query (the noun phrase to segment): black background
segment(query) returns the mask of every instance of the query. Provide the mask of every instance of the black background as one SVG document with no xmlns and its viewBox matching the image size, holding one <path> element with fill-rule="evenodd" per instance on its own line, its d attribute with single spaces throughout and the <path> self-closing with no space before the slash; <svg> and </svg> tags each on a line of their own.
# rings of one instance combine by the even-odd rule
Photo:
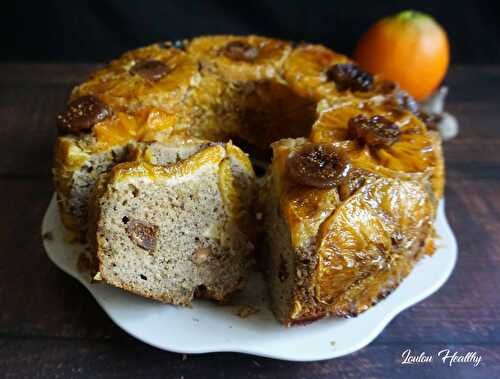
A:
<svg viewBox="0 0 500 379">
<path fill-rule="evenodd" d="M 453 63 L 500 63 L 500 12 L 494 1 L 381 1 L 347 0 L 313 1 L 309 0 L 291 1 L 278 0 L 236 1 L 219 0 L 207 1 L 130 1 L 105 0 L 101 1 L 20 1 L 4 4 L 1 13 L 2 61 L 28 60 L 39 61 L 106 61 L 129 49 L 161 40 L 187 38 L 202 34 L 225 33 L 245 34 L 253 33 L 299 41 L 303 40 L 322 43 L 340 52 L 350 54 L 357 40 L 370 25 L 381 17 L 407 9 L 414 9 L 426 12 L 435 17 L 447 30 L 451 42 Z"/>
</svg>

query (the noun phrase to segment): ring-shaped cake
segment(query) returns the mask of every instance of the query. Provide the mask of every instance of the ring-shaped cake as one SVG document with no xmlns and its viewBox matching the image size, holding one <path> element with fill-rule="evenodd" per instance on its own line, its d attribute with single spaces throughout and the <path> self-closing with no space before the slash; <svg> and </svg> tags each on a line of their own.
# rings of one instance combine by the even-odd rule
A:
<svg viewBox="0 0 500 379">
<path fill-rule="evenodd" d="M 355 62 L 320 45 L 298 44 L 257 36 L 211 36 L 173 43 L 161 43 L 130 51 L 97 72 L 73 90 L 66 109 L 57 118 L 58 134 L 55 152 L 54 177 L 61 217 L 65 226 L 79 238 L 90 240 L 94 262 L 93 278 L 166 303 L 189 305 L 193 297 L 206 297 L 222 301 L 242 285 L 255 258 L 266 273 L 275 316 L 286 325 L 308 322 L 328 315 L 353 316 L 365 310 L 392 291 L 410 271 L 421 256 L 434 252 L 433 218 L 444 187 L 444 167 L 440 139 L 430 119 L 397 84 L 363 71 Z M 257 179 L 246 150 L 260 163 L 272 151 L 266 174 Z"/>
</svg>

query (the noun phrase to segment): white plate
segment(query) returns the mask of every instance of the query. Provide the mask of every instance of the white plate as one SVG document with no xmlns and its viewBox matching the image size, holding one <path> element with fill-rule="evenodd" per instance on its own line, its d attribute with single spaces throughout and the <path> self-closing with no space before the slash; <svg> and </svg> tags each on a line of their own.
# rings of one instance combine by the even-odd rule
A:
<svg viewBox="0 0 500 379">
<path fill-rule="evenodd" d="M 157 348 L 180 353 L 238 352 L 292 361 L 309 361 L 336 358 L 353 352 L 369 344 L 399 312 L 429 296 L 445 283 L 454 267 L 457 255 L 456 240 L 446 220 L 443 201 L 440 205 L 436 222 L 436 227 L 439 237 L 437 250 L 432 257 L 426 257 L 417 264 L 413 271 L 390 296 L 356 318 L 346 319 L 329 318 L 304 326 L 285 328 L 278 323 L 265 305 L 265 289 L 261 276 L 255 273 L 246 289 L 230 305 L 220 306 L 208 301 L 196 300 L 192 308 L 181 308 L 151 301 L 103 284 L 90 284 L 86 275 L 79 272 L 76 268 L 78 252 L 83 246 L 64 242 L 65 231 L 59 219 L 55 196 L 51 202 L 43 220 L 42 232 L 51 232 L 53 238 L 44 240 L 44 245 L 50 259 L 61 269 L 78 280 L 88 289 L 111 319 L 126 332 L 138 339 Z M 259 309 L 258 313 L 245 318 L 235 315 L 241 305 L 250 305 Z"/>
</svg>

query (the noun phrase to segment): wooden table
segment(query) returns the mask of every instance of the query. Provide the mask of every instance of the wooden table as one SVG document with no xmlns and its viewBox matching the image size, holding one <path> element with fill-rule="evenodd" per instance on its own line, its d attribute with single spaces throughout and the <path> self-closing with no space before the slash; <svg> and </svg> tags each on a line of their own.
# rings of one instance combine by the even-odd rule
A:
<svg viewBox="0 0 500 379">
<path fill-rule="evenodd" d="M 447 108 L 457 116 L 461 124 L 461 136 L 445 145 L 447 165 L 446 211 L 459 243 L 459 260 L 453 275 L 439 292 L 396 317 L 379 337 L 367 347 L 347 357 L 315 363 L 293 363 L 229 353 L 184 356 L 155 349 L 128 336 L 113 324 L 81 285 L 54 266 L 45 255 L 40 235 L 40 224 L 53 190 L 51 179 L 51 155 L 55 135 L 54 114 L 62 109 L 71 87 L 97 66 L 86 64 L 15 64 L 0 64 L 0 247 L 0 377 L 143 377 L 154 378 L 327 378 L 343 376 L 352 377 L 435 377 L 492 378 L 500 375 L 500 66 L 472 67 L 453 67 L 446 81 L 452 89 Z M 484 359 L 477 368 L 462 363 L 449 367 L 436 360 L 431 364 L 401 365 L 401 353 L 408 348 L 417 353 L 435 354 L 445 348 L 462 353 L 475 350 Z"/>
</svg>

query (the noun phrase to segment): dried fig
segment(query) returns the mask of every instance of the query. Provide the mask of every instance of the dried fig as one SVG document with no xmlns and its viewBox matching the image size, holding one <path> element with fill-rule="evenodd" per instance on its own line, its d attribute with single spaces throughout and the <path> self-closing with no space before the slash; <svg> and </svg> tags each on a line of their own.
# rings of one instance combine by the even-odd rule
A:
<svg viewBox="0 0 500 379">
<path fill-rule="evenodd" d="M 292 179 L 301 184 L 321 188 L 330 188 L 336 186 L 348 173 L 350 166 L 346 161 L 342 153 L 335 149 L 331 144 L 325 143 L 320 143 L 316 144 L 310 143 L 305 145 L 299 150 L 293 153 L 289 158 L 287 164 L 288 168 L 288 172 Z"/>
<path fill-rule="evenodd" d="M 378 115 L 368 118 L 362 115 L 359 115 L 350 119 L 348 125 L 349 137 L 360 141 L 374 147 L 389 146 L 396 142 L 399 139 L 401 132 L 400 128 L 396 124 L 384 117 Z"/>
<path fill-rule="evenodd" d="M 103 121 L 111 115 L 110 109 L 96 97 L 91 95 L 85 95 L 69 103 L 66 110 L 57 116 L 57 124 L 58 130 L 62 133 L 77 133 L 81 131 L 87 130 L 97 123 Z"/>
<path fill-rule="evenodd" d="M 157 60 L 143 60 L 135 63 L 135 65 L 128 71 L 132 74 L 138 75 L 148 80 L 153 81 L 157 81 L 167 75 L 171 70 L 164 62 Z"/>
<path fill-rule="evenodd" d="M 326 72 L 327 79 L 335 83 L 339 91 L 343 91 L 347 90 L 365 92 L 371 90 L 373 86 L 373 76 L 370 74 L 364 71 L 356 65 L 352 63 L 346 63 L 344 64 L 336 64 L 330 67 Z"/>
<path fill-rule="evenodd" d="M 126 231 L 130 239 L 139 247 L 145 250 L 150 251 L 154 251 L 156 247 L 159 234 L 159 227 L 156 225 L 150 224 L 144 221 L 139 220 L 135 219 L 129 219 L 124 217 L 124 222 L 126 225 Z"/>
<path fill-rule="evenodd" d="M 238 60 L 251 62 L 255 60 L 258 56 L 259 52 L 257 48 L 245 42 L 236 40 L 229 43 L 223 48 L 222 53 L 227 57 L 234 60 Z"/>
</svg>

